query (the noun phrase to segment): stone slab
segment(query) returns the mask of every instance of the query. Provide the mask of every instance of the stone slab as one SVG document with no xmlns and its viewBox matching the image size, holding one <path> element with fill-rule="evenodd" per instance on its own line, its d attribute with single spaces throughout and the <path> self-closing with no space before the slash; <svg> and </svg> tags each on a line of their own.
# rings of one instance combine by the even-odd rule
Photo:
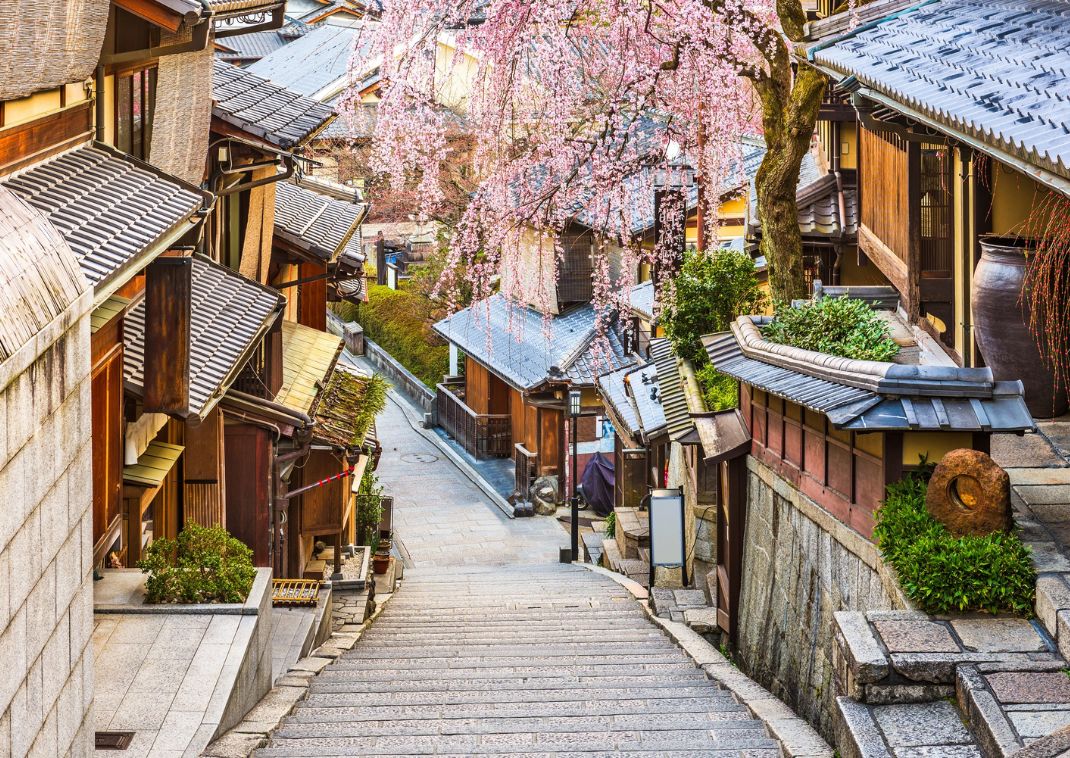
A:
<svg viewBox="0 0 1070 758">
<path fill-rule="evenodd" d="M 1057 758 L 1070 752 L 1070 728 L 1064 728 L 1034 742 L 1015 754 L 1015 758 Z"/>
<path fill-rule="evenodd" d="M 845 647 L 855 679 L 862 684 L 877 682 L 889 674 L 889 664 L 886 656 L 868 623 L 864 614 L 856 612 L 839 611 L 834 614 L 834 622 Z"/>
<path fill-rule="evenodd" d="M 685 623 L 693 630 L 701 634 L 713 632 L 718 629 L 717 610 L 714 608 L 701 608 L 697 609 L 686 609 L 684 612 Z"/>
<path fill-rule="evenodd" d="M 1057 615 L 1059 611 L 1070 609 L 1070 587 L 1062 574 L 1049 574 L 1038 577 L 1036 588 L 1036 600 L 1035 605 L 1037 616 L 1052 636 L 1058 636 Z"/>
<path fill-rule="evenodd" d="M 1037 711 L 1016 711 L 1008 712 L 1007 716 L 1022 739 L 1026 740 L 1042 738 L 1062 729 L 1070 727 L 1070 711 L 1062 710 L 1055 711 L 1049 710 L 1039 710 Z"/>
<path fill-rule="evenodd" d="M 973 745 L 973 740 L 963 724 L 959 711 L 945 700 L 930 703 L 916 704 L 899 704 L 873 707 L 872 712 L 891 748 L 945 745 Z"/>
<path fill-rule="evenodd" d="M 1012 468 L 1007 471 L 1013 487 L 1035 485 L 1070 485 L 1070 467 L 1048 467 L 1042 468 L 1030 467 L 1028 468 Z"/>
<path fill-rule="evenodd" d="M 962 642 L 967 648 L 981 652 L 1039 652 L 1047 650 L 1047 645 L 1028 620 L 1015 618 L 989 618 L 956 619 L 950 623 Z"/>
<path fill-rule="evenodd" d="M 1050 520 L 1041 514 L 1047 512 L 1054 516 L 1051 520 L 1065 521 L 1070 519 L 1070 484 L 1053 484 L 1030 485 L 1023 484 L 1016 487 L 1015 490 L 1025 503 L 1027 503 L 1036 514 L 1045 520 Z M 1044 508 L 1039 511 L 1034 506 L 1040 505 L 1057 506 L 1053 508 Z M 1061 514 L 1062 518 L 1057 517 Z"/>
<path fill-rule="evenodd" d="M 705 594 L 702 590 L 678 589 L 673 591 L 673 593 L 677 607 L 682 609 L 693 608 L 701 608 L 706 606 L 707 602 Z"/>
<path fill-rule="evenodd" d="M 1062 672 L 1006 672 L 985 675 L 987 683 L 1001 703 L 1051 703 L 1070 702 L 1070 676 Z"/>
<path fill-rule="evenodd" d="M 950 653 L 959 652 L 960 648 L 946 627 L 936 622 L 916 620 L 878 620 L 873 623 L 884 644 L 891 653 Z"/>
</svg>

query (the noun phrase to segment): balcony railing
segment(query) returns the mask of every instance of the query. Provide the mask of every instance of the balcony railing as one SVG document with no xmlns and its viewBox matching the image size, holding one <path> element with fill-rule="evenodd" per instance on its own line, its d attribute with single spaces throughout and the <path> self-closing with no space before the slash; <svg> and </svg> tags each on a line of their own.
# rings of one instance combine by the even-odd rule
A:
<svg viewBox="0 0 1070 758">
<path fill-rule="evenodd" d="M 537 476 L 537 454 L 527 450 L 522 444 L 516 443 L 514 447 L 515 492 L 521 500 L 526 501 L 530 499 L 530 490 Z"/>
<path fill-rule="evenodd" d="M 436 405 L 439 425 L 470 454 L 477 458 L 509 458 L 512 454 L 511 431 L 511 420 L 509 414 L 478 414 L 468 407 L 457 393 L 462 391 L 457 384 L 442 383 L 437 385 Z"/>
</svg>

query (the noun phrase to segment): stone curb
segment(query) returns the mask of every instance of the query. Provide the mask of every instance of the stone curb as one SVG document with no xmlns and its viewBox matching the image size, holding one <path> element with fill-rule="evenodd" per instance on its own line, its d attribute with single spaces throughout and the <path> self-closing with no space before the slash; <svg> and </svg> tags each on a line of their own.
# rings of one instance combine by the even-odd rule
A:
<svg viewBox="0 0 1070 758">
<path fill-rule="evenodd" d="M 832 758 L 834 751 L 814 729 L 785 704 L 740 671 L 706 640 L 683 623 L 661 618 L 652 613 L 646 602 L 641 602 L 641 607 L 650 620 L 662 629 L 707 675 L 733 694 L 738 701 L 749 709 L 755 717 L 765 723 L 772 736 L 780 742 L 782 754 L 788 758 Z M 588 570 L 608 577 L 629 591 L 636 600 L 647 600 L 648 591 L 633 580 L 606 569 L 588 564 L 577 564 Z"/>
<path fill-rule="evenodd" d="M 335 632 L 320 646 L 298 661 L 284 674 L 280 677 L 273 687 L 244 718 L 242 722 L 213 742 L 201 754 L 201 758 L 246 758 L 255 750 L 266 746 L 271 736 L 301 700 L 305 699 L 312 679 L 333 660 L 354 647 L 368 626 L 376 620 L 394 593 L 384 593 L 376 603 L 376 609 L 355 631 Z"/>
<path fill-rule="evenodd" d="M 419 434 L 433 444 L 474 484 L 482 491 L 485 496 L 509 518 L 515 518 L 514 508 L 510 503 L 491 487 L 489 483 L 469 464 L 433 432 L 427 430 L 421 426 L 421 422 L 414 419 L 410 413 L 409 403 L 395 388 L 391 387 L 388 394 L 402 412 L 410 426 Z"/>
</svg>

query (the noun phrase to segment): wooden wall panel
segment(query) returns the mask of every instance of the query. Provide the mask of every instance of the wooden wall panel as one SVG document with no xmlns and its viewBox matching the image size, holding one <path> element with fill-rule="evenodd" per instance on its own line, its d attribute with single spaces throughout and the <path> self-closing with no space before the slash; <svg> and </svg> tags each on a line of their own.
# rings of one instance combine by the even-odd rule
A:
<svg viewBox="0 0 1070 758">
<path fill-rule="evenodd" d="M 123 350 L 121 342 L 108 351 L 93 369 L 91 381 L 92 415 L 92 466 L 93 532 L 94 546 L 99 543 L 120 513 L 122 493 L 122 475 L 124 442 L 123 437 L 122 415 Z M 99 545 L 102 550 L 108 545 Z"/>
<path fill-rule="evenodd" d="M 495 375 L 488 372 L 487 381 L 488 393 L 488 414 L 506 414 L 510 413 L 510 399 L 509 397 L 511 388 L 505 382 Z"/>
<path fill-rule="evenodd" d="M 92 101 L 86 101 L 65 110 L 8 129 L 0 130 L 0 174 L 9 173 L 62 150 L 89 139 L 92 126 Z"/>
<path fill-rule="evenodd" d="M 538 444 L 539 466 L 540 475 L 561 474 L 561 448 L 562 442 L 560 425 L 562 417 L 562 411 L 543 408 L 539 408 L 538 413 L 540 434 Z"/>
<path fill-rule="evenodd" d="M 348 476 L 313 489 L 301 495 L 301 513 L 300 528 L 302 535 L 315 534 L 336 534 L 342 530 L 346 499 L 350 487 Z M 313 450 L 309 455 L 302 469 L 302 482 L 307 485 L 339 473 L 345 468 L 345 464 L 329 452 Z"/>
<path fill-rule="evenodd" d="M 466 386 L 465 402 L 476 414 L 487 414 L 489 406 L 489 389 L 488 384 L 489 376 L 486 368 L 470 358 L 466 358 L 465 378 Z"/>
<path fill-rule="evenodd" d="M 300 285 L 298 296 L 298 323 L 322 331 L 326 331 L 327 285 L 326 279 L 319 280 Z M 301 279 L 326 274 L 326 265 L 317 263 L 307 262 L 299 265 L 299 276 Z"/>
<path fill-rule="evenodd" d="M 186 442 L 183 458 L 184 472 L 184 492 L 185 496 L 184 519 L 203 525 L 218 525 L 226 527 L 224 456 L 224 428 L 222 412 L 216 407 L 199 426 L 187 426 L 185 434 Z"/>
<path fill-rule="evenodd" d="M 255 566 L 271 566 L 269 545 L 271 483 L 273 454 L 271 432 L 253 425 L 237 423 L 225 425 L 225 486 L 226 520 L 230 532 L 253 550 Z"/>
<path fill-rule="evenodd" d="M 861 168 L 860 172 L 861 192 L 861 223 L 876 236 L 903 262 L 907 262 L 910 250 L 909 230 L 908 154 L 906 148 L 894 135 L 884 136 L 863 128 L 861 132 Z"/>
<path fill-rule="evenodd" d="M 189 410 L 192 288 L 192 258 L 164 256 L 155 260 L 147 267 L 145 306 L 145 328 L 144 407 L 146 412 L 159 412 L 183 415 Z"/>
</svg>

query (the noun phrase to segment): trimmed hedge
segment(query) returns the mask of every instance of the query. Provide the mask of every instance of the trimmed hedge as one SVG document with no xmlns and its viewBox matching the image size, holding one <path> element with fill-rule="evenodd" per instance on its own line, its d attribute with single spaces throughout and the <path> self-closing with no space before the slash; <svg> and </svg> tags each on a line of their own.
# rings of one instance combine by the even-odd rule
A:
<svg viewBox="0 0 1070 758">
<path fill-rule="evenodd" d="M 784 304 L 778 306 L 774 320 L 762 329 L 763 337 L 769 341 L 842 357 L 861 360 L 890 361 L 899 351 L 899 345 L 890 338 L 888 326 L 864 301 L 845 296 L 837 298 L 824 298 L 809 301 L 797 308 Z"/>
<path fill-rule="evenodd" d="M 873 536 L 885 559 L 897 572 L 900 584 L 907 595 L 920 609 L 933 614 L 978 611 L 992 613 L 1011 613 L 1026 617 L 1033 616 L 1036 575 L 1031 559 L 1031 552 L 1016 532 L 999 532 L 980 537 L 973 536 L 955 537 L 939 522 L 929 514 L 925 506 L 926 483 L 921 476 L 913 476 L 887 487 L 887 497 L 877 514 L 877 522 Z"/>
<path fill-rule="evenodd" d="M 138 566 L 148 576 L 146 582 L 146 602 L 151 604 L 164 603 L 194 604 L 199 603 L 244 603 L 256 576 L 252 550 L 219 526 L 203 527 L 190 520 L 179 534 L 177 540 L 162 538 L 152 542 Z"/>
<path fill-rule="evenodd" d="M 359 305 L 340 303 L 335 306 L 336 313 L 346 321 L 356 321 L 362 326 L 365 335 L 389 353 L 408 370 L 431 388 L 441 381 L 449 366 L 449 347 L 433 330 L 432 325 L 438 318 L 436 306 L 420 294 L 401 289 L 393 290 L 385 286 L 373 285 L 369 287 L 369 302 Z"/>
</svg>

